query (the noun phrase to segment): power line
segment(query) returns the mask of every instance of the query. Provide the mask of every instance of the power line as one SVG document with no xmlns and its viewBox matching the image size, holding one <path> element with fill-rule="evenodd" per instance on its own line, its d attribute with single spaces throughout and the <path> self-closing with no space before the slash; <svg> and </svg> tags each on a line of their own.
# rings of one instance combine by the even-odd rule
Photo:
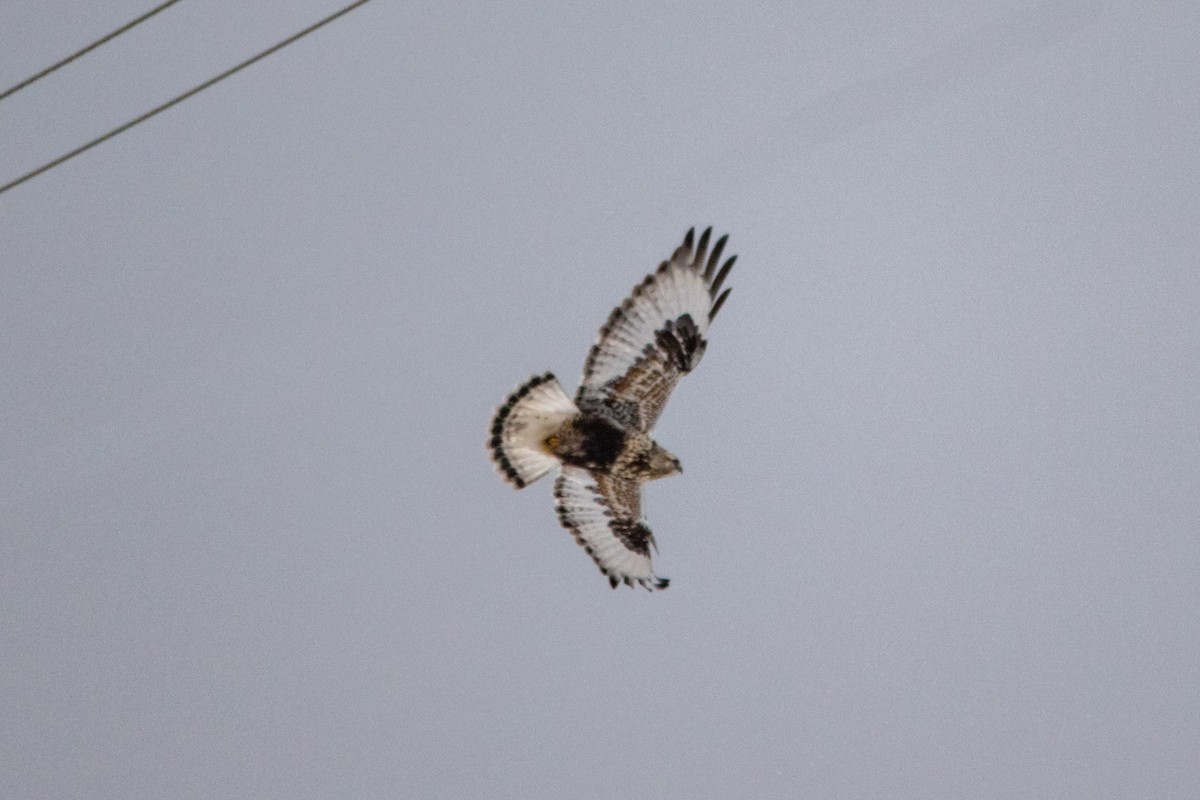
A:
<svg viewBox="0 0 1200 800">
<path fill-rule="evenodd" d="M 180 1 L 178 0 L 169 0 L 163 3 L 113 31 L 63 59 L 0 93 L 0 101 L 66 65 L 96 48 L 124 33 L 153 16 Z"/>
<path fill-rule="evenodd" d="M 229 69 L 91 141 L 7 183 L 0 187 L 0 195 L 35 177 L 128 130 L 154 116 L 191 97 L 294 42 L 370 1 L 368 0 L 356 0 L 341 9 Z"/>
</svg>

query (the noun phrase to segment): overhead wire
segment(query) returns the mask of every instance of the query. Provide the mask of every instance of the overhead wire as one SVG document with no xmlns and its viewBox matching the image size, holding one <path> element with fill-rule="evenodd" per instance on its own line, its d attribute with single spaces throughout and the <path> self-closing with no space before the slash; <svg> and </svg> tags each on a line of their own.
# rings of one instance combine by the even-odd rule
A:
<svg viewBox="0 0 1200 800">
<path fill-rule="evenodd" d="M 93 42 L 81 49 L 0 93 L 0 100 L 4 99 L 66 65 L 89 52 L 113 39 L 180 1 L 181 0 L 168 0 Z"/>
<path fill-rule="evenodd" d="M 1 186 L 0 195 L 41 174 L 126 131 L 229 77 L 247 67 L 289 45 L 370 1 L 366 0 L 355 0 L 342 8 L 257 54 L 127 122 L 49 162 Z"/>
</svg>

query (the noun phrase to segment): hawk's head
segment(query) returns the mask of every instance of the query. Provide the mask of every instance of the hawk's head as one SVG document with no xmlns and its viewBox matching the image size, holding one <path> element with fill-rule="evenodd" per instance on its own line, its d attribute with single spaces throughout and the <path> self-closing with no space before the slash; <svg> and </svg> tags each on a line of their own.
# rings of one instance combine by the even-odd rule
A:
<svg viewBox="0 0 1200 800">
<path fill-rule="evenodd" d="M 682 472 L 682 467 L 678 458 L 655 442 L 651 447 L 646 459 L 645 480 L 653 480 Z"/>
</svg>

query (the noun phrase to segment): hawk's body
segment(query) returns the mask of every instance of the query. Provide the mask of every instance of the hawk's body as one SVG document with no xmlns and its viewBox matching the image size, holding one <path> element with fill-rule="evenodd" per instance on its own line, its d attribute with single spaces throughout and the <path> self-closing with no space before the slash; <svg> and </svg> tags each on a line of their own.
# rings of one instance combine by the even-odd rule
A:
<svg viewBox="0 0 1200 800">
<path fill-rule="evenodd" d="M 719 264 L 726 237 L 717 240 L 710 257 L 707 252 L 710 233 L 707 229 L 693 248 L 693 231 L 689 231 L 682 245 L 610 315 L 585 363 L 581 384 L 573 402 L 551 373 L 533 377 L 515 391 L 493 416 L 489 445 L 497 469 L 519 489 L 561 466 L 554 490 L 560 521 L 592 557 L 613 586 L 637 583 L 648 588 L 666 588 L 668 581 L 653 574 L 649 551 L 655 540 L 641 513 L 641 483 L 682 471 L 678 459 L 655 442 L 649 435 L 677 381 L 698 364 L 705 350 L 707 328 L 731 290 L 719 291 L 736 257 Z"/>
</svg>

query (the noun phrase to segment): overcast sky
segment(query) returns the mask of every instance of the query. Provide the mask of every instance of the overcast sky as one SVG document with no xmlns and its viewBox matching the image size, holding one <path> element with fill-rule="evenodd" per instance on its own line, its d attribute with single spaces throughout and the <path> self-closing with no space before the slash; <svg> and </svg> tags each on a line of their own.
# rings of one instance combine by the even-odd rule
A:
<svg viewBox="0 0 1200 800">
<path fill-rule="evenodd" d="M 1200 776 L 1200 5 L 1191 2 L 902 2 L 493 6 L 377 0 L 236 76 L 0 198 L 0 645 L 0 784 L 11 798 L 983 798 L 1194 798 Z M 694 227 L 714 225 L 740 256 L 702 366 L 677 389 L 656 433 L 686 468 L 645 493 L 667 592 L 613 591 L 554 516 L 549 480 L 516 493 L 495 475 L 484 448 L 490 412 L 527 375 L 552 369 L 572 391 L 588 347 L 611 308 Z M 0 104 L 0 183 L 8 180 L 176 95 L 338 8 L 332 1 L 262 4 L 188 0 Z M 9 2 L 0 35 L 0 84 L 10 85 L 147 10 L 151 1 Z"/>
</svg>

